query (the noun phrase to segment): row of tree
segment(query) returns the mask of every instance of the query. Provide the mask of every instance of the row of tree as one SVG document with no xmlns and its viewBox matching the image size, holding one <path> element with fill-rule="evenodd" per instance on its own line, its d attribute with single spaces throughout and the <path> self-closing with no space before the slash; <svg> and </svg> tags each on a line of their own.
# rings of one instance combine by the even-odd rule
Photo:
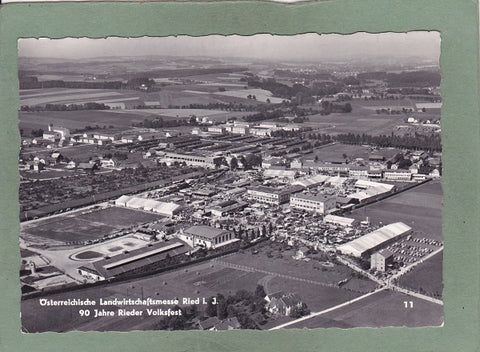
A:
<svg viewBox="0 0 480 352">
<path fill-rule="evenodd" d="M 125 85 L 120 81 L 105 81 L 101 82 L 97 81 L 71 81 L 57 80 L 39 81 L 37 77 L 24 77 L 19 79 L 19 85 L 20 89 L 34 89 L 57 88 L 64 88 L 87 89 L 121 89 Z"/>
<path fill-rule="evenodd" d="M 21 111 L 31 112 L 48 111 L 66 111 L 89 110 L 107 110 L 111 107 L 102 103 L 92 102 L 88 102 L 81 104 L 52 104 L 50 103 L 43 106 L 41 105 L 32 105 L 34 106 L 25 105 L 21 106 Z"/>
<path fill-rule="evenodd" d="M 178 127 L 179 126 L 194 125 L 194 126 L 198 125 L 195 114 L 190 117 L 191 118 L 185 119 L 165 119 L 165 120 L 161 117 L 153 119 L 145 119 L 141 122 L 136 123 L 132 123 L 132 126 L 136 127 L 151 128 Z"/>
<path fill-rule="evenodd" d="M 335 104 L 332 102 L 326 101 L 322 101 L 321 105 L 323 109 L 320 113 L 322 115 L 328 115 L 331 113 L 350 113 L 352 110 L 352 105 L 348 102 L 344 104 Z"/>
<path fill-rule="evenodd" d="M 344 134 L 340 134 L 334 137 L 335 140 L 347 144 L 363 145 L 364 144 L 385 147 L 403 148 L 432 151 L 441 151 L 441 136 L 438 134 L 432 134 L 426 135 L 415 133 L 415 135 L 396 135 L 392 133 L 391 135 L 380 135 L 356 134 L 352 133 Z"/>
</svg>

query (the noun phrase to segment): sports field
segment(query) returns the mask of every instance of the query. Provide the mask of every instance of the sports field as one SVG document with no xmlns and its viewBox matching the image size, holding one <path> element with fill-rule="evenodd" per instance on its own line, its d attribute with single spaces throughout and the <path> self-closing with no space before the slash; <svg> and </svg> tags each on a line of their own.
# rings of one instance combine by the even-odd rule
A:
<svg viewBox="0 0 480 352">
<path fill-rule="evenodd" d="M 341 328 L 360 327 L 373 327 L 404 326 L 408 327 L 441 326 L 443 323 L 443 306 L 420 299 L 396 292 L 388 291 L 382 291 L 351 304 L 316 317 L 292 325 L 287 328 L 316 328 L 337 327 Z M 411 300 L 413 307 L 409 308 Z"/>
<path fill-rule="evenodd" d="M 433 181 L 419 186 L 407 191 L 398 194 L 381 201 L 377 202 L 354 211 L 346 216 L 360 220 L 364 220 L 367 216 L 372 223 L 377 223 L 387 224 L 400 221 L 403 222 L 417 231 L 421 231 L 423 237 L 431 238 L 442 241 L 442 192 L 441 183 L 437 181 Z"/>
<path fill-rule="evenodd" d="M 133 235 L 128 235 L 130 236 L 125 236 L 88 247 L 88 249 L 80 251 L 71 256 L 72 260 L 80 261 L 84 260 L 89 261 L 96 258 L 101 258 L 107 256 L 114 256 L 120 254 L 125 251 L 131 251 L 140 248 L 145 247 L 148 243 L 147 241 L 137 238 Z"/>
<path fill-rule="evenodd" d="M 111 207 L 99 210 L 83 214 L 79 212 L 53 217 L 46 219 L 23 225 L 20 233 L 52 240 L 66 242 L 81 242 L 101 238 L 116 230 L 134 225 L 159 219 L 159 215 L 146 213 L 125 208 Z"/>
</svg>

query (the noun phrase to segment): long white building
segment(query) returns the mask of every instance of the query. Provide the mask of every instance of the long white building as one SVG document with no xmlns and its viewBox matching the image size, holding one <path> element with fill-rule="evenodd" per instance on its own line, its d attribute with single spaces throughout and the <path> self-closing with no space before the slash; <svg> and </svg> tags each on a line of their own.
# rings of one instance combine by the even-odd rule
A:
<svg viewBox="0 0 480 352">
<path fill-rule="evenodd" d="M 181 209 L 181 206 L 175 203 L 169 202 L 162 202 L 151 199 L 147 199 L 133 196 L 128 196 L 124 195 L 115 200 L 115 205 L 129 208 L 142 210 L 149 211 L 156 213 L 160 215 L 171 217 L 178 213 Z"/>
<path fill-rule="evenodd" d="M 397 222 L 385 226 L 361 237 L 337 247 L 337 250 L 346 255 L 350 255 L 356 257 L 360 257 L 367 256 L 378 249 L 387 245 L 395 241 L 411 232 L 412 228 L 401 222 Z"/>
</svg>

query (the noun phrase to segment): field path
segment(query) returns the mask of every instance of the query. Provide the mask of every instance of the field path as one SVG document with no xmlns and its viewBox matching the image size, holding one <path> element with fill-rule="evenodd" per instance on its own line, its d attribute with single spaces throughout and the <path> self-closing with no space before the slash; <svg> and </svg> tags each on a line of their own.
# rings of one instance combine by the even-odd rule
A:
<svg viewBox="0 0 480 352">
<path fill-rule="evenodd" d="M 276 276 L 271 275 L 267 275 L 258 280 L 258 284 L 264 287 L 264 289 L 267 294 L 271 293 L 269 289 L 268 290 L 268 286 L 269 282 Z"/>
</svg>

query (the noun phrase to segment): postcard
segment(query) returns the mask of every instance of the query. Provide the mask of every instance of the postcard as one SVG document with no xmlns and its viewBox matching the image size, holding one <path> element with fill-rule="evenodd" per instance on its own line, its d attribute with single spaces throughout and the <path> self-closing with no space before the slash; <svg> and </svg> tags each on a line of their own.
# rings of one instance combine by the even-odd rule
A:
<svg viewBox="0 0 480 352">
<path fill-rule="evenodd" d="M 20 148 L 19 161 L 21 328 L 24 333 L 81 331 L 192 330 L 260 330 L 371 327 L 442 327 L 444 322 L 443 297 L 442 175 L 440 33 L 436 31 L 414 31 L 398 33 L 256 35 L 77 38 L 49 39 L 18 39 L 19 119 Z"/>
</svg>

